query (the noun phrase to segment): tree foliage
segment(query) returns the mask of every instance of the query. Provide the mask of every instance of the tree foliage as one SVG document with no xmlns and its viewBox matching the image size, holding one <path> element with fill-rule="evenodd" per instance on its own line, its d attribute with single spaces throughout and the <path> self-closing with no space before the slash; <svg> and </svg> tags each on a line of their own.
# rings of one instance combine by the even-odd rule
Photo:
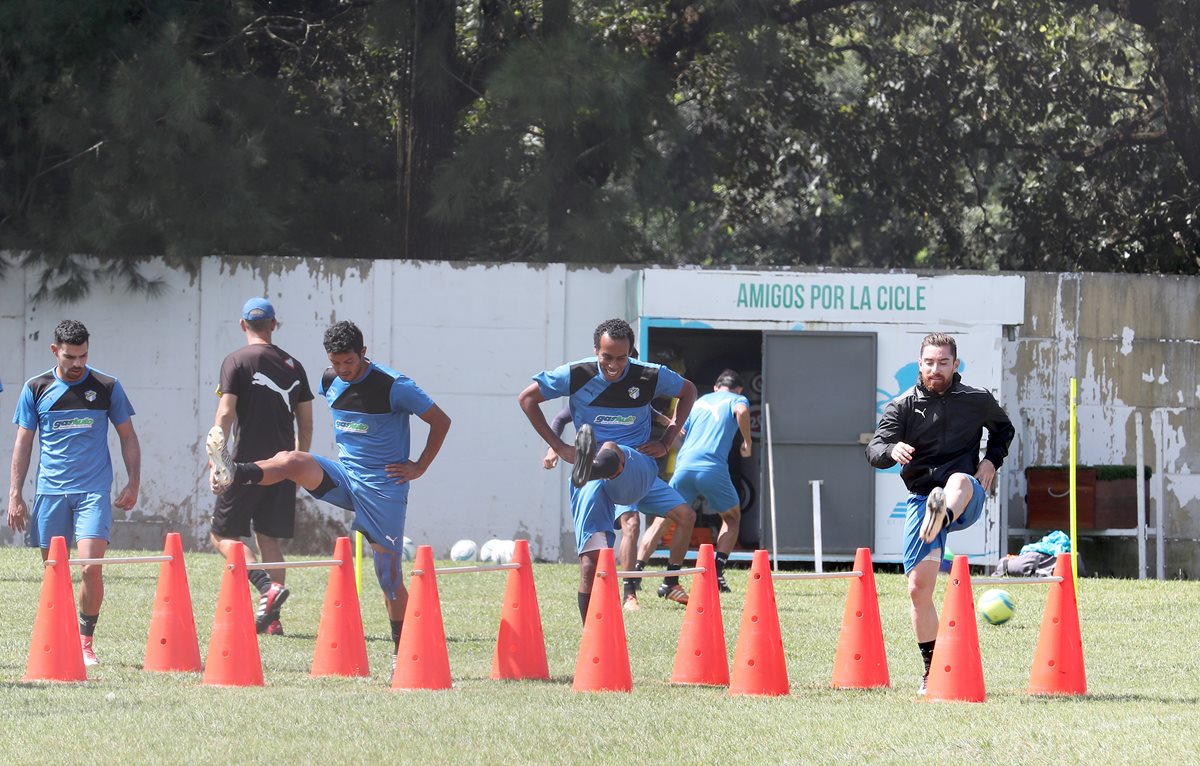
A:
<svg viewBox="0 0 1200 766">
<path fill-rule="evenodd" d="M 185 265 L 212 253 L 593 262 L 1198 272 L 1200 261 L 1200 18 L 1187 0 L 998 0 L 968 4 L 949 0 L 431 0 L 385 3 L 362 0 L 58 0 L 12 0 L 0 6 L 0 110 L 0 244 L 47 267 L 44 290 L 67 296 L 84 291 L 93 276 L 74 255 L 94 254 L 103 273 L 136 281 L 138 260 L 158 254 Z"/>
</svg>

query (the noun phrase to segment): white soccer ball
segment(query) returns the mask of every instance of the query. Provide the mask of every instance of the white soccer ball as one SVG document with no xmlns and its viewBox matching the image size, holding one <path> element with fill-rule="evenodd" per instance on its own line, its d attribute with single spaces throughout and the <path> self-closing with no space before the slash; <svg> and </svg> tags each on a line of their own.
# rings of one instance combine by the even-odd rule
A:
<svg viewBox="0 0 1200 766">
<path fill-rule="evenodd" d="M 511 563 L 515 549 L 515 541 L 511 540 L 503 540 L 497 548 L 494 560 L 496 564 L 506 564 Z"/>
<path fill-rule="evenodd" d="M 505 541 L 494 538 L 486 541 L 480 549 L 479 556 L 480 561 L 485 562 L 497 562 L 496 555 Z"/>
<path fill-rule="evenodd" d="M 477 547 L 474 541 L 467 539 L 462 539 L 454 543 L 450 551 L 450 558 L 456 561 L 468 561 L 472 560 L 476 557 Z"/>
<path fill-rule="evenodd" d="M 414 541 L 406 535 L 403 539 L 402 550 L 402 556 L 404 561 L 411 561 L 415 558 L 416 545 Z"/>
</svg>

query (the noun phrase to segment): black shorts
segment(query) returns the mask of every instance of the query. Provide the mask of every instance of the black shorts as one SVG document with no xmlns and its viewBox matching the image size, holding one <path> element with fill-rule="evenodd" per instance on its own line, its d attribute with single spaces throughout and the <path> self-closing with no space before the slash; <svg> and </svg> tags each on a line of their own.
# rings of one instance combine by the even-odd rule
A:
<svg viewBox="0 0 1200 766">
<path fill-rule="evenodd" d="M 296 485 L 291 481 L 284 481 L 277 484 L 267 486 L 250 484 L 232 486 L 217 499 L 213 516 L 211 531 L 215 536 L 228 539 L 246 537 L 251 534 L 252 522 L 254 531 L 271 537 L 290 539 L 294 535 L 296 500 Z"/>
</svg>

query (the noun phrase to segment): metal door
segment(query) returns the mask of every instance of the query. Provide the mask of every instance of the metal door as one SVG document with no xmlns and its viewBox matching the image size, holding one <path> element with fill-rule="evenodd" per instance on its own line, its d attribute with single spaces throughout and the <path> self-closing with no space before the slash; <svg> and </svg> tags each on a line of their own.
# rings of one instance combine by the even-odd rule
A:
<svg viewBox="0 0 1200 766">
<path fill-rule="evenodd" d="M 811 557 L 814 553 L 811 480 L 822 480 L 821 494 L 823 551 L 826 558 L 852 559 L 857 547 L 874 547 L 874 475 L 864 456 L 865 441 L 875 429 L 876 387 L 876 335 L 863 333 L 790 332 L 764 334 L 763 373 L 763 398 L 769 406 L 774 468 L 774 484 L 779 553 Z M 765 453 L 763 459 L 762 545 L 771 546 L 770 486 Z"/>
</svg>

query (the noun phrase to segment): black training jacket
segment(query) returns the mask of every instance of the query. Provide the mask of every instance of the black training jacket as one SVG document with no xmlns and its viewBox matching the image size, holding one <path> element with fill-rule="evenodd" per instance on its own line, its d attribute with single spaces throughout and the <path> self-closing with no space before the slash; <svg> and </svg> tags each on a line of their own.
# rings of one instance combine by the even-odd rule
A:
<svg viewBox="0 0 1200 766">
<path fill-rule="evenodd" d="M 895 443 L 904 442 L 914 447 L 913 459 L 900 472 L 909 492 L 925 496 L 935 487 L 944 487 L 949 476 L 957 472 L 974 475 L 980 461 L 979 452 L 983 428 L 988 430 L 988 438 L 985 456 L 998 470 L 1002 464 L 1015 433 L 1012 422 L 988 390 L 964 385 L 956 372 L 951 387 L 942 395 L 931 393 L 918 384 L 887 404 L 882 418 L 866 450 L 868 462 L 876 468 L 887 469 L 897 464 L 890 454 Z"/>
</svg>

